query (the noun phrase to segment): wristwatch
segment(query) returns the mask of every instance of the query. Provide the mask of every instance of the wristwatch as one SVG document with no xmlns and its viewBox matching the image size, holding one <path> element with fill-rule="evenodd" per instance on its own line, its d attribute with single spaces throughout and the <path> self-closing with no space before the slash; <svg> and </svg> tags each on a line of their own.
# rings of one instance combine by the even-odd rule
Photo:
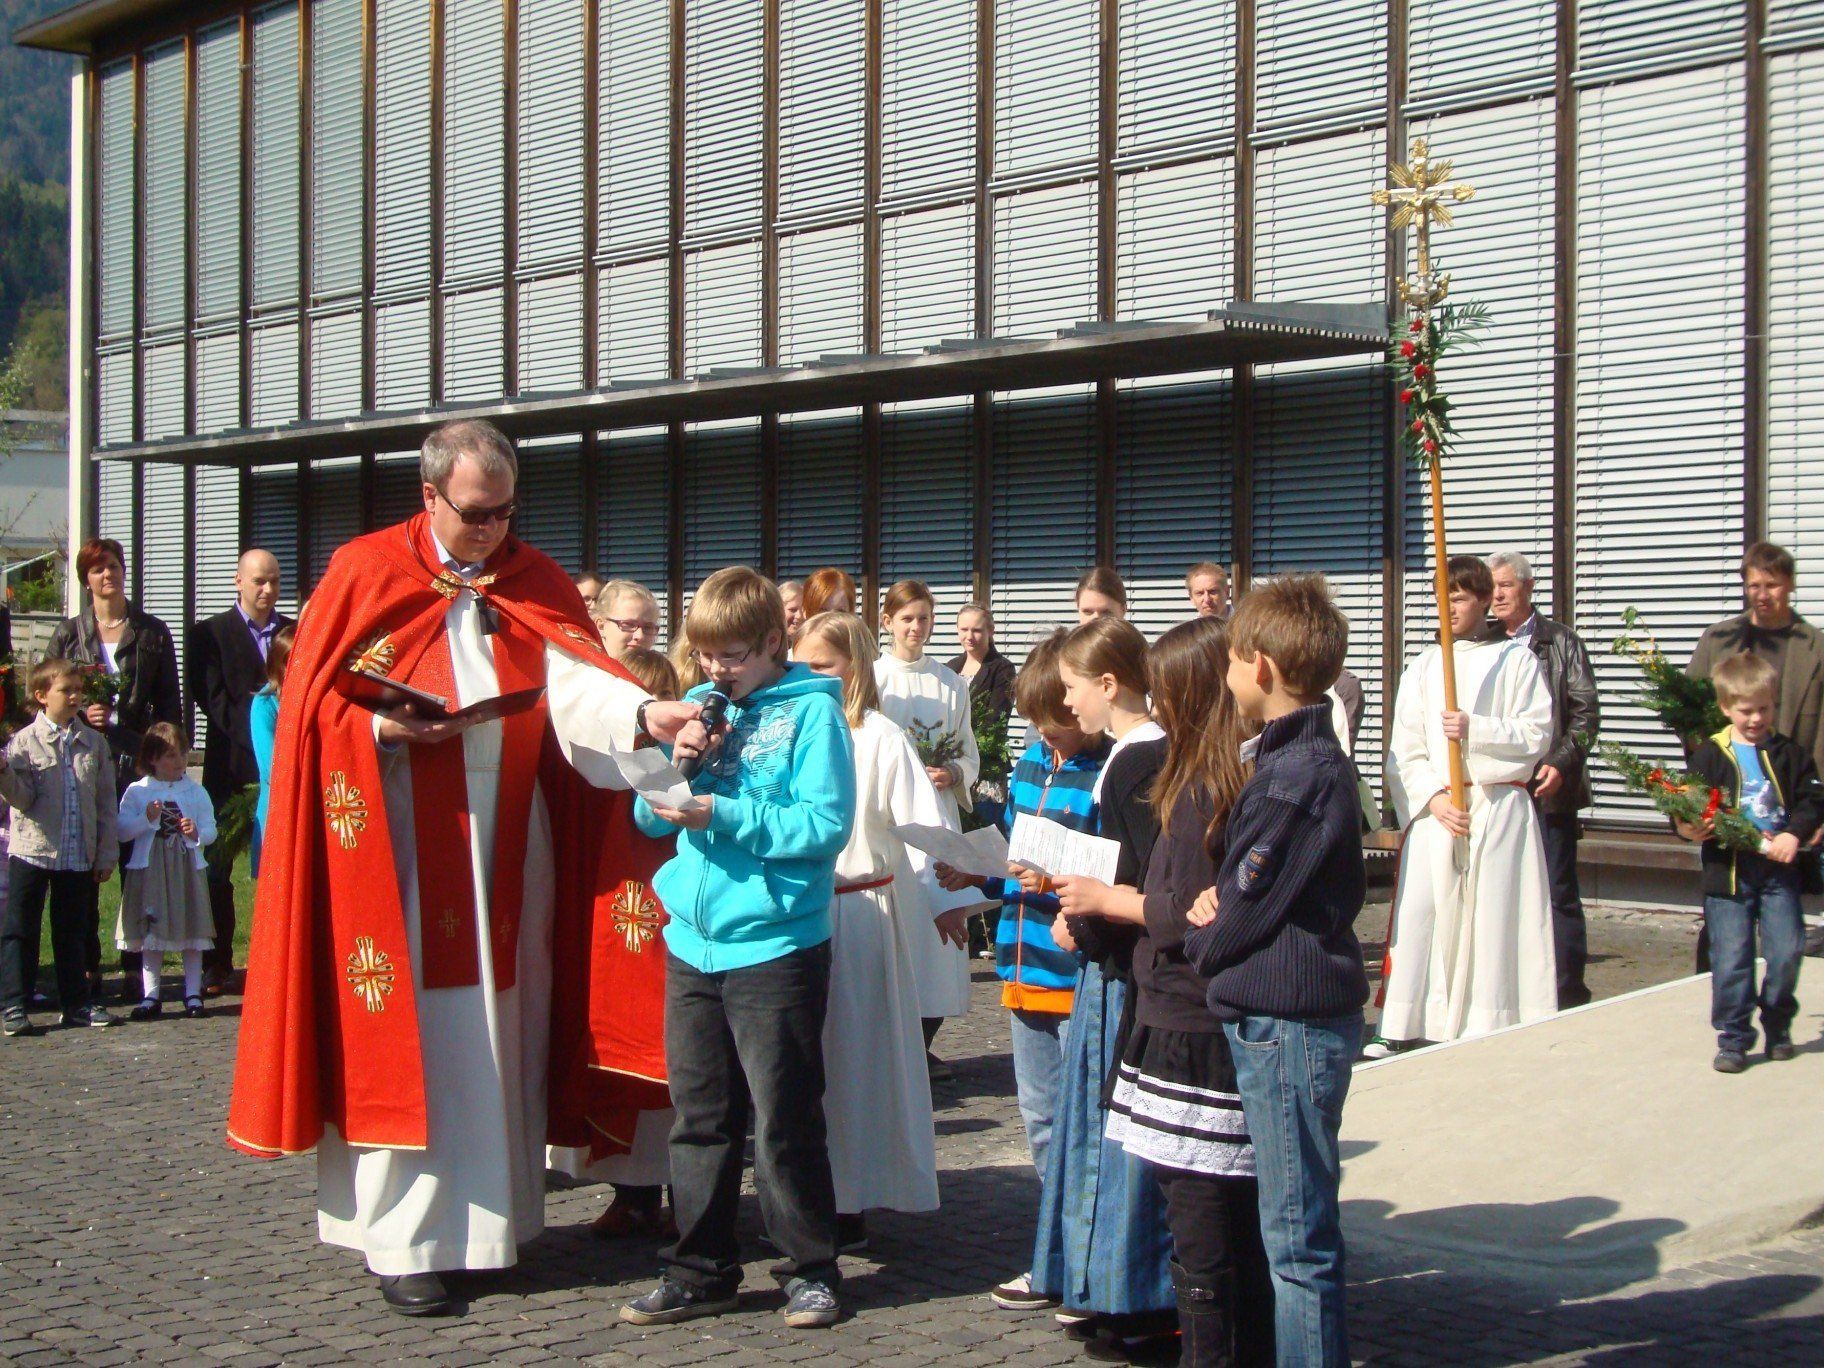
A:
<svg viewBox="0 0 1824 1368">
<path fill-rule="evenodd" d="M 650 738 L 651 734 L 646 725 L 647 710 L 654 700 L 649 698 L 640 703 L 636 710 L 636 734 Z"/>
</svg>

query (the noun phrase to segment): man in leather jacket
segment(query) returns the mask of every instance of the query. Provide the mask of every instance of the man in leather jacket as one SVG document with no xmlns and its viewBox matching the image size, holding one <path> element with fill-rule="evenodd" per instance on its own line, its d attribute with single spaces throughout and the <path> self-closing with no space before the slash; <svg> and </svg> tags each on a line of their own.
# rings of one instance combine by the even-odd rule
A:
<svg viewBox="0 0 1824 1368">
<path fill-rule="evenodd" d="M 1587 648 L 1572 630 L 1535 612 L 1532 602 L 1534 575 L 1528 559 L 1516 552 L 1501 552 L 1488 558 L 1495 588 L 1491 610 L 1510 638 L 1524 642 L 1536 658 L 1553 698 L 1552 744 L 1529 786 L 1539 817 L 1548 871 L 1560 1010 L 1589 1002 L 1591 996 L 1583 980 L 1587 954 L 1587 936 L 1577 872 L 1577 847 L 1581 832 L 1579 812 L 1593 803 L 1586 757 L 1601 722 L 1598 693 Z"/>
</svg>

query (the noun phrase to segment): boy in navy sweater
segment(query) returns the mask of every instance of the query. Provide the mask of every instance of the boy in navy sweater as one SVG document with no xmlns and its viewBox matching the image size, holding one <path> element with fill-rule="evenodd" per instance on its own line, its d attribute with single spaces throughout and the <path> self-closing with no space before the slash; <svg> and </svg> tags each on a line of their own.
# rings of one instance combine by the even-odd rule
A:
<svg viewBox="0 0 1824 1368">
<path fill-rule="evenodd" d="M 1325 691 L 1338 677 L 1347 648 L 1348 626 L 1319 575 L 1290 575 L 1267 583 L 1244 597 L 1231 619 L 1228 681 L 1241 714 L 1263 725 L 1251 748 L 1256 771 L 1238 796 L 1226 824 L 1216 886 L 1202 893 L 1187 918 L 1196 928 L 1183 943 L 1187 959 L 1211 981 L 1207 1000 L 1230 1040 L 1248 1127 L 1257 1151 L 1262 1235 L 1272 1268 L 1279 1363 L 1348 1368 L 1343 1240 L 1340 1224 L 1338 1131 L 1354 1060 L 1361 1049 L 1368 982 L 1352 924 L 1363 905 L 1365 884 L 1356 778 L 1333 730 Z"/>
</svg>

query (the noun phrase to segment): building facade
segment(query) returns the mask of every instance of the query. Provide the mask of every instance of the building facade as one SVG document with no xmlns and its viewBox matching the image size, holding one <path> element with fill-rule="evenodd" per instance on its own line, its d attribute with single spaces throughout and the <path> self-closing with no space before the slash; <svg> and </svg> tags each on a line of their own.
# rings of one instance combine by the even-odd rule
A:
<svg viewBox="0 0 1824 1368">
<path fill-rule="evenodd" d="M 709 570 L 743 561 L 783 576 L 841 564 L 875 587 L 916 574 L 951 608 L 974 596 L 994 605 L 1009 650 L 1069 611 L 1075 574 L 1098 561 L 1122 570 L 1149 633 L 1185 616 L 1181 575 L 1192 560 L 1230 562 L 1239 580 L 1300 567 L 1328 573 L 1353 624 L 1350 662 L 1370 697 L 1358 755 L 1376 769 L 1387 690 L 1432 629 L 1426 503 L 1394 450 L 1388 375 L 1372 349 L 1290 359 L 1274 351 L 1069 371 L 1046 349 L 965 389 L 885 381 L 813 410 L 790 385 L 805 363 L 954 354 L 1008 339 L 1121 339 L 1145 322 L 1202 321 L 1231 299 L 1387 306 L 1401 257 L 1369 195 L 1420 134 L 1479 192 L 1436 243 L 1461 296 L 1491 308 L 1486 342 L 1449 362 L 1463 438 L 1447 469 L 1453 549 L 1525 551 L 1539 570 L 1542 603 L 1592 644 L 1616 738 L 1663 751 L 1665 738 L 1627 703 L 1630 670 L 1605 648 L 1633 603 L 1675 656 L 1739 601 L 1736 566 L 1744 541 L 1771 535 L 1799 553 L 1802 591 L 1824 577 L 1824 403 L 1824 0 L 303 0 L 248 6 L 92 0 L 19 36 L 88 58 L 76 89 L 77 484 L 72 524 L 121 538 L 146 606 L 173 623 L 221 609 L 243 543 L 277 550 L 292 589 L 306 592 L 340 542 L 416 507 L 415 440 L 428 416 L 469 411 L 524 418 L 521 532 L 562 561 L 652 583 L 674 613 Z M 1640 812 L 1605 780 L 1601 813 L 1625 822 Z M 707 401 L 719 385 L 751 396 L 735 413 Z"/>
</svg>

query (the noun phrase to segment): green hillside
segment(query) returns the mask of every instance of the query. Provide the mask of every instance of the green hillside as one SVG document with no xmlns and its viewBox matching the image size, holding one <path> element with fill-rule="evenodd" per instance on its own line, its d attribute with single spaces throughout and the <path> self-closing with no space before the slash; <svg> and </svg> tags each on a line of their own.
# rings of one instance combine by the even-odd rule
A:
<svg viewBox="0 0 1824 1368">
<path fill-rule="evenodd" d="M 10 36 L 25 24 L 63 6 L 58 0 L 0 0 L 0 362 L 15 357 L 24 375 L 24 403 L 35 408 L 61 408 L 66 404 L 67 184 L 71 59 L 13 47 Z"/>
</svg>

